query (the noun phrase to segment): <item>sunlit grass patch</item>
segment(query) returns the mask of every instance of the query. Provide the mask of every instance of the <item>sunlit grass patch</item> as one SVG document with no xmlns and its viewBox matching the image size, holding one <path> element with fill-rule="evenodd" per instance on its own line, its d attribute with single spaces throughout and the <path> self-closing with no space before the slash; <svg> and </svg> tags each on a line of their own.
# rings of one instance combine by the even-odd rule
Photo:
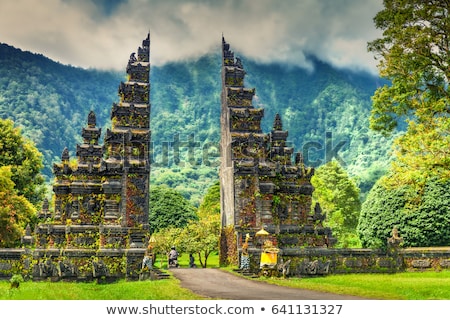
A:
<svg viewBox="0 0 450 320">
<path fill-rule="evenodd" d="M 405 300 L 450 300 L 450 271 L 443 271 L 441 272 L 410 272 L 391 274 L 360 274 L 330 275 L 322 277 L 299 278 L 277 279 L 279 278 L 263 279 L 265 281 L 276 284 L 299 288 L 329 292 L 359 296 L 376 299 Z"/>
<path fill-rule="evenodd" d="M 128 281 L 122 280 L 115 283 L 105 284 L 98 284 L 95 282 L 82 283 L 70 282 L 33 282 L 31 281 L 23 282 L 18 289 L 10 289 L 9 282 L 5 281 L 0 282 L 0 299 L 13 300 L 193 300 L 202 299 L 202 297 L 195 295 L 191 291 L 181 288 L 177 279 L 162 279 L 164 280 L 146 281 Z"/>
</svg>

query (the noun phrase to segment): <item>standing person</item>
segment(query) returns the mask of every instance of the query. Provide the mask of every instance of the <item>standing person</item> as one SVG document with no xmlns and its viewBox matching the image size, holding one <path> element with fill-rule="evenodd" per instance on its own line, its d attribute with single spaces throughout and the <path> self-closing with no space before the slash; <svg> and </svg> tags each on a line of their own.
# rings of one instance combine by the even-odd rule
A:
<svg viewBox="0 0 450 320">
<path fill-rule="evenodd" d="M 189 256 L 189 264 L 190 268 L 196 268 L 195 261 L 192 253 L 190 253 Z"/>
</svg>

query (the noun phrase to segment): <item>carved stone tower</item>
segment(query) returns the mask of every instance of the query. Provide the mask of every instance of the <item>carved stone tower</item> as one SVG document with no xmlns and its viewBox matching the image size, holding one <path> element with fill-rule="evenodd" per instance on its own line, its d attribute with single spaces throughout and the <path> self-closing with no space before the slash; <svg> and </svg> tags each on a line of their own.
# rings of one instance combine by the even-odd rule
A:
<svg viewBox="0 0 450 320">
<path fill-rule="evenodd" d="M 61 163 L 54 165 L 55 182 L 53 188 L 55 195 L 55 206 L 53 216 L 46 210 L 40 213 L 44 220 L 35 228 L 36 240 L 38 248 L 72 248 L 76 249 L 121 248 L 145 247 L 148 234 L 150 164 L 149 160 L 150 128 L 150 85 L 149 81 L 150 63 L 150 39 L 148 34 L 137 54 L 133 53 L 130 57 L 126 70 L 128 76 L 127 81 L 121 83 L 118 90 L 119 102 L 113 104 L 111 112 L 112 129 L 107 129 L 103 146 L 99 144 L 101 129 L 97 127 L 96 115 L 91 111 L 88 116 L 87 126 L 82 129 L 83 142 L 76 147 L 77 161 L 70 161 L 69 152 L 66 147 L 62 153 Z"/>
<path fill-rule="evenodd" d="M 275 118 L 272 131 L 268 134 L 262 133 L 261 126 L 264 110 L 256 108 L 251 104 L 256 90 L 245 88 L 244 81 L 245 72 L 240 58 L 235 58 L 228 43 L 222 37 L 222 51 L 223 55 L 222 74 L 221 139 L 221 165 L 220 170 L 222 230 L 220 254 L 222 263 L 237 262 L 237 258 L 241 251 L 244 238 L 255 240 L 255 235 L 259 229 L 267 229 L 271 241 L 280 248 L 307 246 L 327 246 L 332 243 L 331 230 L 322 226 L 323 217 L 318 206 L 315 215 L 311 209 L 313 187 L 310 181 L 315 169 L 305 167 L 302 154 L 296 154 L 295 163 L 292 163 L 294 149 L 287 146 L 288 132 L 283 129 L 281 117 L 277 114 Z M 255 243 L 250 243 L 250 248 L 255 247 Z"/>
<path fill-rule="evenodd" d="M 149 177 L 150 173 L 149 146 L 151 136 L 150 127 L 150 99 L 149 95 L 150 85 L 149 81 L 150 63 L 150 40 L 148 36 L 136 53 L 131 54 L 126 70 L 128 77 L 127 81 L 120 84 L 118 92 L 120 101 L 112 106 L 111 117 L 112 129 L 106 131 L 105 146 L 107 158 L 105 162 L 105 171 L 106 181 L 104 185 L 112 188 L 108 189 L 106 215 L 112 217 L 116 211 L 114 204 L 115 199 L 119 199 L 119 217 L 121 226 L 137 230 L 139 228 L 148 229 L 149 194 Z M 137 238 L 131 241 L 139 241 L 139 233 L 134 232 L 130 235 Z M 113 186 L 121 186 L 120 194 L 117 189 Z"/>
</svg>

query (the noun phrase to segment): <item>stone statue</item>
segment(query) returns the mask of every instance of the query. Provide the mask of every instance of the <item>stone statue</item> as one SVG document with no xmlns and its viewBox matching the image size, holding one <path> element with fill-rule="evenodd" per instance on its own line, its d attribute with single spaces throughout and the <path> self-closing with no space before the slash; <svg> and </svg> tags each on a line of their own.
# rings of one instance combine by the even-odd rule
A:
<svg viewBox="0 0 450 320">
<path fill-rule="evenodd" d="M 250 259 L 249 255 L 248 250 L 250 235 L 247 233 L 245 237 L 245 241 L 242 245 L 242 251 L 240 265 L 240 269 L 245 270 L 249 270 L 250 268 Z"/>
<path fill-rule="evenodd" d="M 394 226 L 391 233 L 393 235 L 389 238 L 388 239 L 388 247 L 394 248 L 398 248 L 403 242 L 403 238 L 399 236 L 398 228 Z"/>
</svg>

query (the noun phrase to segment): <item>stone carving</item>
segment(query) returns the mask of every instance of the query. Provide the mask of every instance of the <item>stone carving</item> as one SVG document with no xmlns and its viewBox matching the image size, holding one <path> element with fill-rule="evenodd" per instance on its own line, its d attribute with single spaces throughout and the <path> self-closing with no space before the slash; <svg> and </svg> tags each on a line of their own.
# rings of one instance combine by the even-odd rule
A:
<svg viewBox="0 0 450 320">
<path fill-rule="evenodd" d="M 389 268 L 393 266 L 394 265 L 394 261 L 392 259 L 386 258 L 379 258 L 377 261 L 378 266 L 380 267 Z"/>
<path fill-rule="evenodd" d="M 51 260 L 52 259 L 46 259 L 43 263 L 42 261 L 38 263 L 38 272 L 37 276 L 41 278 L 45 278 L 52 277 L 57 275 L 57 271 L 55 266 Z"/>
<path fill-rule="evenodd" d="M 64 149 L 62 153 L 61 158 L 61 159 L 64 163 L 64 161 L 69 161 L 70 157 L 69 156 L 69 151 L 67 147 L 65 148 Z"/>
<path fill-rule="evenodd" d="M 34 241 L 34 236 L 33 238 L 31 228 L 29 224 L 27 224 L 25 231 L 25 235 L 21 238 L 21 242 L 26 245 L 32 245 Z"/>
<path fill-rule="evenodd" d="M 450 268 L 450 259 L 441 259 L 439 263 L 440 266 L 444 268 Z"/>
<path fill-rule="evenodd" d="M 358 259 L 354 258 L 346 258 L 344 261 L 345 266 L 349 268 L 361 268 L 363 265 L 362 261 Z"/>
<path fill-rule="evenodd" d="M 394 248 L 398 248 L 403 242 L 403 238 L 399 236 L 398 228 L 394 226 L 391 233 L 393 235 L 389 238 L 388 239 L 388 247 Z"/>
<path fill-rule="evenodd" d="M 322 213 L 322 211 L 321 207 L 319 203 L 316 203 L 314 209 L 314 213 L 309 220 L 311 224 L 312 223 L 318 222 L 321 226 L 322 224 L 326 217 L 326 214 Z"/>
<path fill-rule="evenodd" d="M 286 278 L 289 274 L 291 261 L 290 259 L 285 262 L 281 261 L 281 263 L 279 265 L 279 271 L 282 275 L 283 278 Z"/>
<path fill-rule="evenodd" d="M 99 262 L 93 261 L 92 264 L 92 275 L 94 278 L 98 278 L 107 276 L 108 274 L 108 270 L 104 262 L 102 261 L 97 261 Z"/>
<path fill-rule="evenodd" d="M 330 261 L 323 262 L 319 260 L 315 260 L 313 261 L 307 262 L 303 262 L 302 267 L 303 267 L 301 271 L 300 272 L 301 274 L 314 275 L 321 275 L 328 274 L 330 270 Z"/>
<path fill-rule="evenodd" d="M 414 260 L 411 262 L 411 266 L 415 268 L 430 268 L 431 266 L 431 262 L 429 260 L 421 259 L 417 259 L 419 260 Z"/>
<path fill-rule="evenodd" d="M 11 263 L 2 263 L 4 262 L 0 263 L 0 271 L 7 271 L 12 269 L 12 267 Z"/>
<path fill-rule="evenodd" d="M 153 244 L 151 240 L 150 242 L 145 253 L 144 258 L 142 262 L 142 268 L 140 269 L 144 269 L 147 268 L 147 270 L 152 270 L 153 268 L 153 264 L 155 260 L 155 255 L 153 251 Z"/>
<path fill-rule="evenodd" d="M 131 64 L 137 61 L 136 56 L 135 57 L 136 53 L 134 51 L 130 56 L 129 60 L 129 64 Z"/>
<path fill-rule="evenodd" d="M 247 233 L 245 237 L 245 240 L 243 244 L 242 245 L 242 250 L 240 264 L 240 269 L 243 270 L 249 270 L 250 268 L 250 259 L 248 251 L 250 235 Z"/>
<path fill-rule="evenodd" d="M 56 268 L 58 273 L 58 276 L 62 278 L 76 277 L 77 275 L 77 271 L 75 266 L 70 263 L 61 261 L 60 260 L 57 264 Z"/>
</svg>

